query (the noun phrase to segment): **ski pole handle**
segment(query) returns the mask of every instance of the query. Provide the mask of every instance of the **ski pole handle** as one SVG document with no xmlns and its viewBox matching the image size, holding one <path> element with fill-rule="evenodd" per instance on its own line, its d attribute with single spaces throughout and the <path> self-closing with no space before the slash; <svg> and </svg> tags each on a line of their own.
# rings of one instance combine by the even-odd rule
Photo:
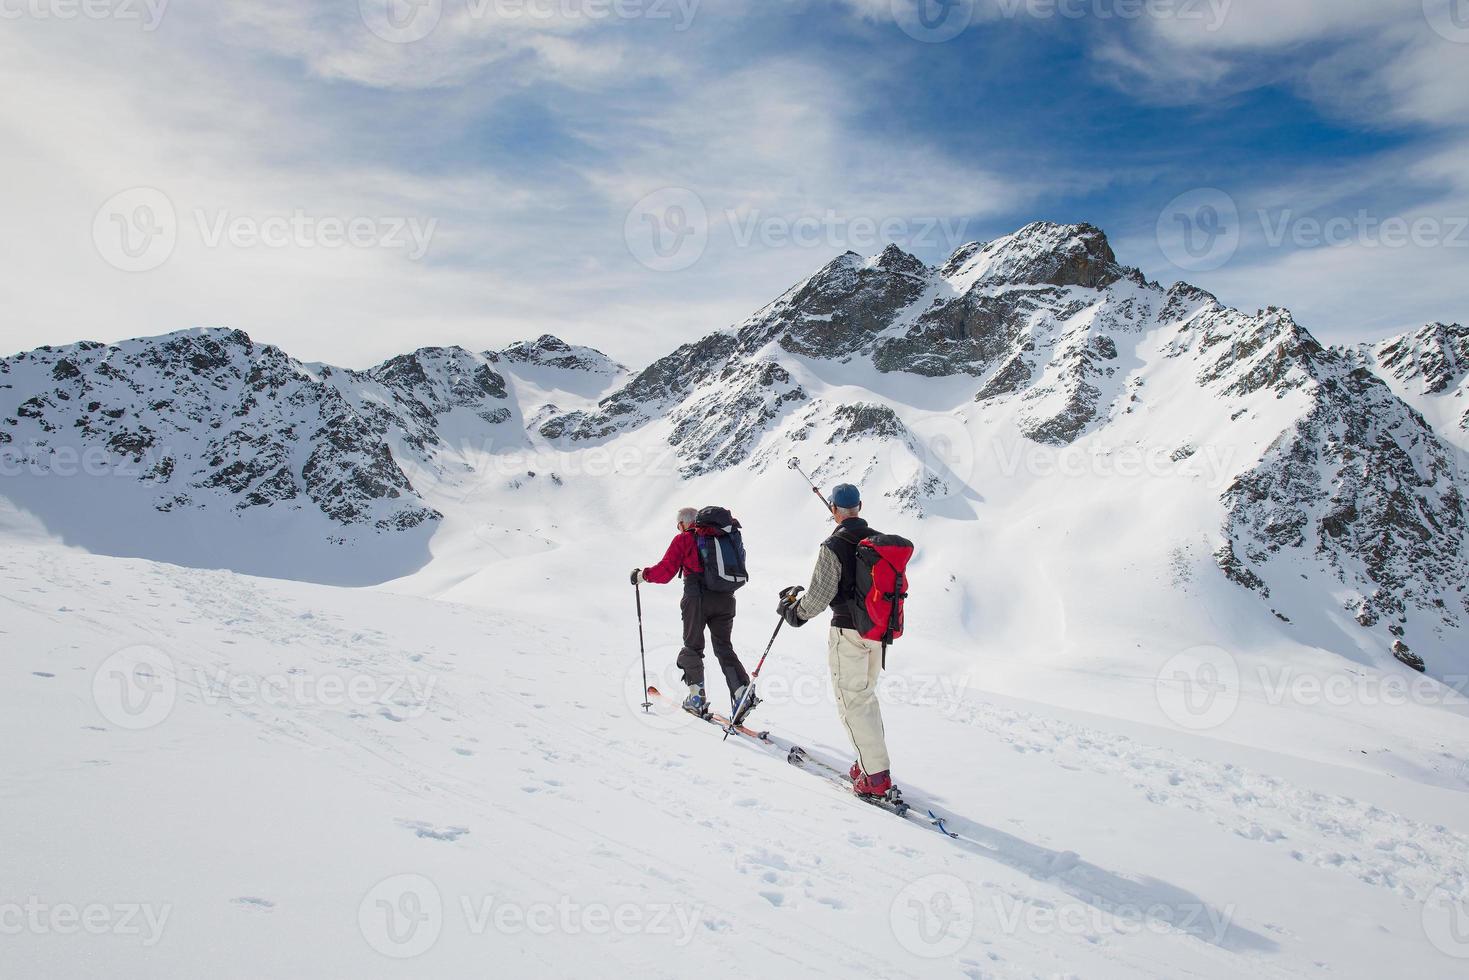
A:
<svg viewBox="0 0 1469 980">
<path fill-rule="evenodd" d="M 829 511 L 832 506 L 808 475 L 801 469 L 798 458 L 792 457 L 788 462 L 788 466 L 796 471 L 810 486 L 814 494 L 820 499 L 824 506 Z"/>
</svg>

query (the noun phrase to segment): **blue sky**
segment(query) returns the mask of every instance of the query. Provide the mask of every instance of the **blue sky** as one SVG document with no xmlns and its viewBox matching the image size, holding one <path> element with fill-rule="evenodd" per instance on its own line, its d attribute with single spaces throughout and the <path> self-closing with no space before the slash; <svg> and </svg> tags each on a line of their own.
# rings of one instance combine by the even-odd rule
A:
<svg viewBox="0 0 1469 980">
<path fill-rule="evenodd" d="M 36 0 L 0 30 L 0 132 L 8 147 L 0 171 L 9 233 L 2 242 L 5 349 L 212 325 L 236 326 L 301 356 L 359 366 L 420 345 L 454 343 L 480 349 L 549 331 L 639 364 L 680 342 L 738 321 L 846 248 L 876 253 L 891 239 L 933 263 L 966 241 L 996 237 L 1032 220 L 1089 221 L 1107 230 L 1121 259 L 1165 283 L 1185 278 L 1244 308 L 1284 304 L 1328 343 L 1372 338 L 1469 313 L 1469 0 L 953 0 L 946 9 L 913 0 L 260 0 L 245 5 L 109 0 L 103 16 L 68 18 Z"/>
</svg>

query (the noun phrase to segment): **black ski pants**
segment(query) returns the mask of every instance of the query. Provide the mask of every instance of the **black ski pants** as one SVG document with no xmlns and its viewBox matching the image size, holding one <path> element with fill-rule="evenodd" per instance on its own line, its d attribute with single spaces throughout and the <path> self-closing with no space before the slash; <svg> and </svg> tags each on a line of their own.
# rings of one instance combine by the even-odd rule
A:
<svg viewBox="0 0 1469 980">
<path fill-rule="evenodd" d="M 738 690 L 749 682 L 749 676 L 735 653 L 731 638 L 736 611 L 736 602 L 734 594 L 707 591 L 686 592 L 680 603 L 684 628 L 683 645 L 676 663 L 682 669 L 684 682 L 691 685 L 703 685 L 705 680 L 705 631 L 707 627 L 715 656 L 724 675 L 732 700 Z"/>
</svg>

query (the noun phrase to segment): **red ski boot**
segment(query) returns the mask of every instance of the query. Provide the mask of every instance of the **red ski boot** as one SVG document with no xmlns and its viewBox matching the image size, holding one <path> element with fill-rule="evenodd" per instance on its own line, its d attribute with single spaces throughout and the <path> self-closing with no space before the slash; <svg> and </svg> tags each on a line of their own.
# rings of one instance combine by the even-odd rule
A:
<svg viewBox="0 0 1469 980">
<path fill-rule="evenodd" d="M 872 774 L 859 773 L 853 784 L 854 792 L 859 795 L 877 797 L 886 797 L 893 787 L 889 771 Z"/>
</svg>

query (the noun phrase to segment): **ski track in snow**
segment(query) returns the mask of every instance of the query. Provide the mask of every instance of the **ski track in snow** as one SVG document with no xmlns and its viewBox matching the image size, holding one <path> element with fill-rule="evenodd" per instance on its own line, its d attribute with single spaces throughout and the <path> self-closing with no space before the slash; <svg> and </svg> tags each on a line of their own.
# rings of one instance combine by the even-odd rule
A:
<svg viewBox="0 0 1469 980">
<path fill-rule="evenodd" d="M 1409 898 L 1419 898 L 1446 882 L 1461 886 L 1468 880 L 1469 837 L 1439 825 L 1427 825 L 1377 806 L 1341 796 L 1329 796 L 1295 786 L 1289 781 L 1245 768 L 1184 756 L 1163 747 L 1144 745 L 1131 738 L 997 706 L 967 704 L 951 720 L 985 732 L 1017 752 L 1045 755 L 1056 765 L 1082 768 L 1123 779 L 1149 804 L 1183 809 L 1205 816 L 1219 826 L 1244 839 L 1287 848 L 1292 859 L 1345 872 L 1368 884 L 1383 887 Z"/>
</svg>

